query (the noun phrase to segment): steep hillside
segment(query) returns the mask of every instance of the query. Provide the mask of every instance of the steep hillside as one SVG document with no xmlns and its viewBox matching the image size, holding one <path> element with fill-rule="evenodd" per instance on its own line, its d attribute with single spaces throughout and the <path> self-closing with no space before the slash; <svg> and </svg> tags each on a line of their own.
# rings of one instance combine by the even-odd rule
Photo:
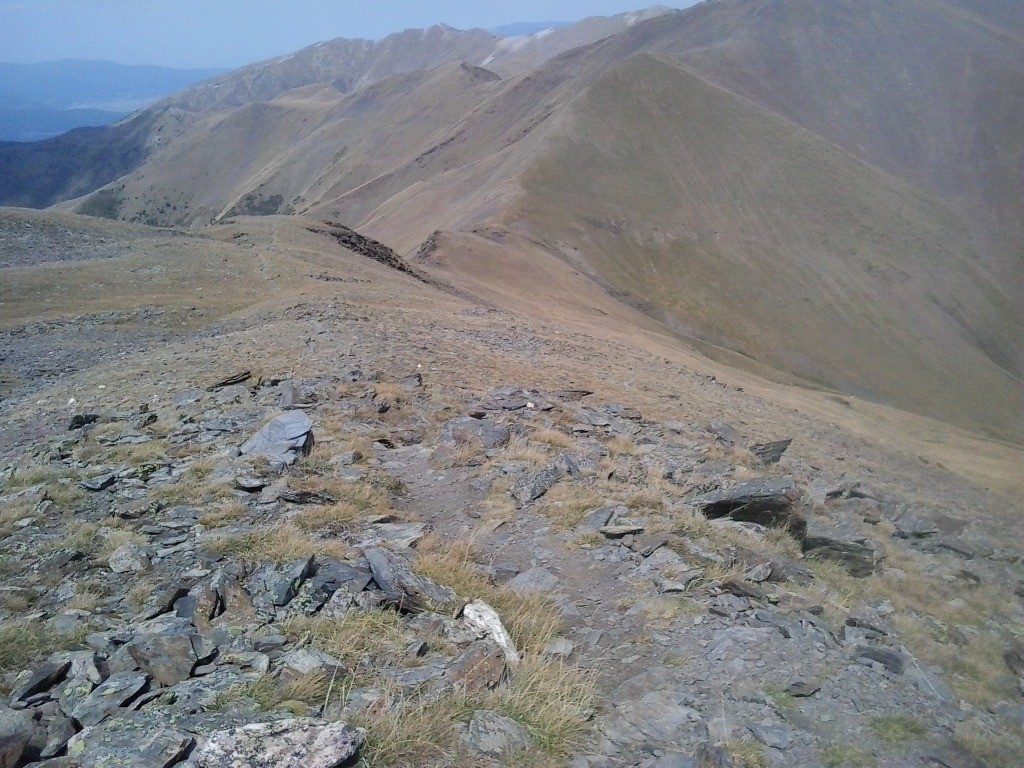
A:
<svg viewBox="0 0 1024 768">
<path fill-rule="evenodd" d="M 1018 350 L 1024 327 L 1013 322 L 1014 302 L 984 269 L 962 220 L 943 205 L 751 103 L 714 87 L 668 60 L 644 54 L 609 73 L 574 105 L 572 119 L 522 180 L 527 191 L 504 223 L 569 254 L 671 326 L 834 388 L 929 413 L 948 413 L 961 423 L 1009 437 L 1024 433 L 1024 388 L 992 359 Z"/>
<path fill-rule="evenodd" d="M 716 3 L 696 10 L 683 26 L 679 17 L 670 21 L 687 33 L 659 39 L 652 47 L 674 54 L 717 83 L 750 98 L 879 167 L 920 186 L 961 209 L 971 223 L 973 235 L 1000 282 L 1012 287 L 1018 297 L 1024 293 L 1019 257 L 1024 230 L 1024 58 L 1020 4 L 1010 0 L 952 3 L 913 0 L 904 3 L 775 1 L 740 4 Z M 1024 355 L 1004 355 L 999 361 L 1018 376 L 1024 373 Z M 693 32 L 717 30 L 713 40 L 694 46 Z"/>
<path fill-rule="evenodd" d="M 13 142 L 0 142 L 0 200 L 5 205 L 41 208 L 60 201 L 83 196 L 125 175 L 144 163 L 149 153 L 151 130 L 155 120 L 151 113 L 143 113 L 132 120 L 105 127 L 81 128 L 44 141 L 27 143 Z M 116 212 L 108 212 L 108 217 L 116 217 Z"/>
</svg>

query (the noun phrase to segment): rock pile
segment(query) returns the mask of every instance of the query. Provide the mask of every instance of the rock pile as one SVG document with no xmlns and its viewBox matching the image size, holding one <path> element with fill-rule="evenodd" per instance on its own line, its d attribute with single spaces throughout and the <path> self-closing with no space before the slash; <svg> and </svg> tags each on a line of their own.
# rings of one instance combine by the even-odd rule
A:
<svg viewBox="0 0 1024 768">
<path fill-rule="evenodd" d="M 8 455 L 0 497 L 3 527 L 0 664 L 6 671 L 0 708 L 0 765 L 18 768 L 221 766 L 341 766 L 357 757 L 384 766 L 394 753 L 376 723 L 405 707 L 459 701 L 470 705 L 417 764 L 552 765 L 568 759 L 575 768 L 842 764 L 840 750 L 887 764 L 972 765 L 953 740 L 966 709 L 942 670 L 910 650 L 898 627 L 906 606 L 871 590 L 883 575 L 904 576 L 919 551 L 942 582 L 968 590 L 1021 564 L 990 559 L 986 541 L 961 541 L 899 499 L 888 498 L 846 478 L 827 478 L 791 454 L 800 437 L 743 446 L 739 432 L 731 426 L 651 422 L 626 405 L 590 403 L 590 392 L 498 388 L 474 398 L 435 398 L 418 374 L 381 383 L 355 369 L 336 377 L 278 378 L 225 377 L 213 387 L 175 392 L 163 402 L 117 411 L 81 414 L 35 446 L 32 460 Z M 590 668 L 602 693 L 597 707 L 575 687 L 574 721 L 554 740 L 532 681 L 538 670 Z M 475 537 L 476 556 L 430 570 L 428 553 L 468 537 Z M 562 631 L 527 630 L 512 606 L 548 606 Z M 925 731 L 896 746 L 877 734 L 909 714 Z M 1023 675 L 1019 647 L 1006 650 L 1007 674 Z M 849 587 L 849 601 L 834 598 L 828 578 Z M 997 714 L 976 712 L 994 728 Z"/>
</svg>

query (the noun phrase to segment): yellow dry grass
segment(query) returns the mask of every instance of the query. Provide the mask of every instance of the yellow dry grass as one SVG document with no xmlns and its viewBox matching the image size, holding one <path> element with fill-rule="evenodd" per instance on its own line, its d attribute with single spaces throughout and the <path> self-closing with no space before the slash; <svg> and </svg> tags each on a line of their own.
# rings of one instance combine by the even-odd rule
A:
<svg viewBox="0 0 1024 768">
<path fill-rule="evenodd" d="M 269 528 L 255 531 L 239 536 L 216 536 L 209 539 L 204 545 L 211 551 L 255 561 L 268 561 L 283 564 L 315 555 L 340 559 L 344 558 L 348 551 L 348 546 L 338 539 L 323 539 L 311 536 L 291 523 L 283 523 Z"/>
</svg>

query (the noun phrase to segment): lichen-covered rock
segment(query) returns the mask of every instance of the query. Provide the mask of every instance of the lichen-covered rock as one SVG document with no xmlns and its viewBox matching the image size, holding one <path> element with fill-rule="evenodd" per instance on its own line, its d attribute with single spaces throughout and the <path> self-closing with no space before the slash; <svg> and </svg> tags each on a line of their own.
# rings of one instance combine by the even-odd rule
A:
<svg viewBox="0 0 1024 768">
<path fill-rule="evenodd" d="M 275 722 L 251 724 L 212 734 L 205 743 L 194 752 L 186 765 L 192 768 L 234 768 L 239 765 L 248 768 L 336 768 L 355 755 L 365 736 L 364 731 L 343 723 L 335 723 L 309 718 L 294 718 Z"/>
<path fill-rule="evenodd" d="M 86 728 L 80 733 L 72 737 L 68 745 L 68 758 L 75 760 L 78 764 L 92 768 L 119 768 L 130 765 L 134 768 L 169 768 L 180 763 L 196 743 L 192 735 L 163 724 L 164 715 L 127 712 L 117 717 L 113 717 L 96 726 Z"/>
</svg>

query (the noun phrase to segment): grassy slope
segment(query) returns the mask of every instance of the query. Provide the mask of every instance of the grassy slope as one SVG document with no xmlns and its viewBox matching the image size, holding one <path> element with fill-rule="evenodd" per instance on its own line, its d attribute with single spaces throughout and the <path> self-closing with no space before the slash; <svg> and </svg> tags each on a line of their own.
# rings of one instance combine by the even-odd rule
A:
<svg viewBox="0 0 1024 768">
<path fill-rule="evenodd" d="M 962 221 L 923 194 L 853 159 L 805 131 L 680 69 L 671 59 L 641 55 L 610 73 L 575 104 L 573 120 L 523 180 L 529 193 L 509 222 L 551 243 L 570 242 L 604 279 L 671 324 L 813 380 L 1011 438 L 1023 433 L 1024 390 L 980 352 L 971 329 L 1004 322 L 1009 310 L 978 264 Z"/>
</svg>

